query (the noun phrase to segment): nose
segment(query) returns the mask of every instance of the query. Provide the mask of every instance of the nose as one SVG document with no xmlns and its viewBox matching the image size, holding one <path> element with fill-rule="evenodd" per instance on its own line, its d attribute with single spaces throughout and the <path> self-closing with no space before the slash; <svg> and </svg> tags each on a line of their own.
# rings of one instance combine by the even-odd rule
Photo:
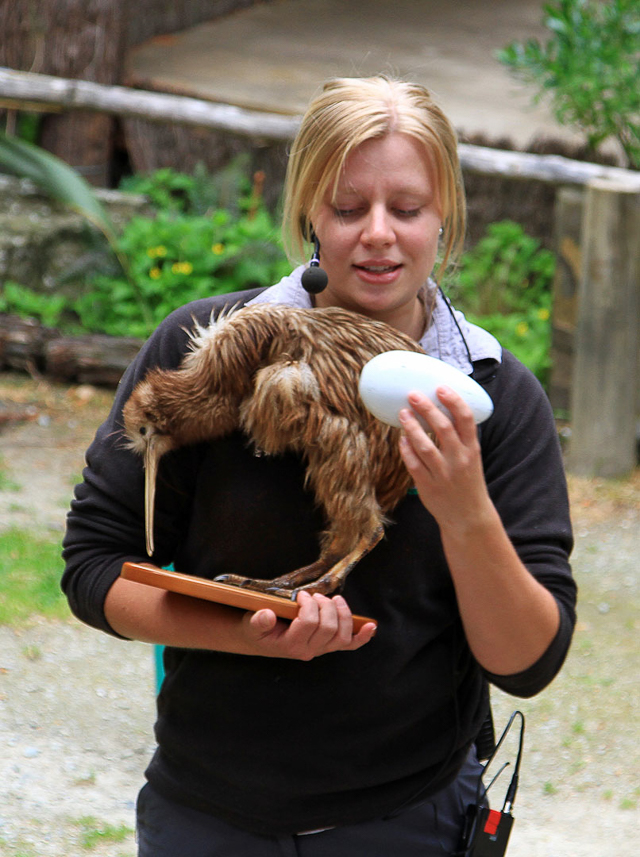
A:
<svg viewBox="0 0 640 857">
<path fill-rule="evenodd" d="M 393 226 L 391 217 L 385 206 L 379 205 L 374 205 L 370 209 L 367 215 L 363 228 L 361 237 L 364 244 L 372 246 L 387 246 L 395 242 L 395 233 Z"/>
</svg>

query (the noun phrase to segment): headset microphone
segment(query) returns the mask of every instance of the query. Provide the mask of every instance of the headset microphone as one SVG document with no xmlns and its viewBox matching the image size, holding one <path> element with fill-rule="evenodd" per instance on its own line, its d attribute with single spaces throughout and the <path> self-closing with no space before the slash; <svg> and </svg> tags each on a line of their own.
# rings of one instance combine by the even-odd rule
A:
<svg viewBox="0 0 640 857">
<path fill-rule="evenodd" d="M 315 233 L 312 233 L 312 239 L 314 243 L 314 252 L 308 267 L 303 273 L 301 279 L 301 284 L 306 291 L 311 294 L 317 294 L 323 291 L 326 287 L 328 283 L 328 275 L 320 266 L 319 260 L 320 246 Z"/>
</svg>

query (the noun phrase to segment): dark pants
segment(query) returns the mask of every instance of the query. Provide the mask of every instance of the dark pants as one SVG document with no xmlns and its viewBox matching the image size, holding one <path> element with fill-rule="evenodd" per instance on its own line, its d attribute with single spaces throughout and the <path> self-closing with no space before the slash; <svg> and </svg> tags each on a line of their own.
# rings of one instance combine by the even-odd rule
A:
<svg viewBox="0 0 640 857">
<path fill-rule="evenodd" d="M 432 798 L 391 817 L 337 828 L 318 833 L 276 836 L 265 836 L 249 833 L 226 823 L 213 816 L 178 805 L 162 797 L 148 784 L 143 787 L 138 798 L 138 857 L 391 857 L 441 857 L 453 854 L 458 844 L 463 817 L 467 804 L 475 802 L 478 779 L 481 767 L 472 752 L 456 782 Z"/>
</svg>

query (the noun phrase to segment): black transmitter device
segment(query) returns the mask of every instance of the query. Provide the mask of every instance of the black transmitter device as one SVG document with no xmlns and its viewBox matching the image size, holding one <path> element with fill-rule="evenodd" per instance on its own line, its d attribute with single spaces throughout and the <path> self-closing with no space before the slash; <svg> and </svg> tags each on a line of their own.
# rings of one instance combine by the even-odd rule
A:
<svg viewBox="0 0 640 857">
<path fill-rule="evenodd" d="M 482 794 L 482 775 L 480 779 L 475 802 L 467 807 L 460 843 L 454 857 L 505 857 L 514 818 L 511 812 L 518 787 L 520 766 L 523 750 L 525 719 L 521 711 L 516 711 L 512 715 L 502 735 L 484 768 L 483 775 L 496 756 L 516 717 L 520 717 L 521 723 L 518 749 L 514 772 L 501 810 L 492 809 L 483 803 L 490 788 L 508 763 L 501 768 Z"/>
<path fill-rule="evenodd" d="M 506 853 L 509 838 L 514 819 L 510 813 L 475 805 L 470 805 L 467 810 L 459 854 L 465 857 L 503 857 Z"/>
</svg>

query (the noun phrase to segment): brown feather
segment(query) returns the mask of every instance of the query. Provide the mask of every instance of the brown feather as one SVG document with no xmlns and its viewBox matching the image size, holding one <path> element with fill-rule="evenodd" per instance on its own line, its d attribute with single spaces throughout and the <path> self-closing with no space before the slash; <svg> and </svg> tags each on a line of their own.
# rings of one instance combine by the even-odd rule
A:
<svg viewBox="0 0 640 857">
<path fill-rule="evenodd" d="M 273 581 L 254 581 L 227 575 L 224 580 L 294 597 L 299 588 L 329 593 L 341 585 L 350 570 L 381 538 L 386 517 L 406 492 L 411 482 L 398 451 L 399 431 L 372 417 L 357 392 L 360 372 L 367 361 L 381 352 L 397 349 L 421 352 L 419 344 L 390 326 L 339 308 L 305 310 L 278 305 L 258 304 L 219 316 L 207 328 L 197 327 L 192 336 L 191 350 L 177 371 L 153 369 L 135 389 L 124 409 L 125 432 L 134 451 L 145 455 L 153 443 L 157 457 L 187 444 L 213 440 L 237 429 L 242 429 L 265 454 L 276 454 L 292 449 L 306 461 L 306 479 L 329 522 L 322 538 L 322 554 L 316 563 Z"/>
</svg>

